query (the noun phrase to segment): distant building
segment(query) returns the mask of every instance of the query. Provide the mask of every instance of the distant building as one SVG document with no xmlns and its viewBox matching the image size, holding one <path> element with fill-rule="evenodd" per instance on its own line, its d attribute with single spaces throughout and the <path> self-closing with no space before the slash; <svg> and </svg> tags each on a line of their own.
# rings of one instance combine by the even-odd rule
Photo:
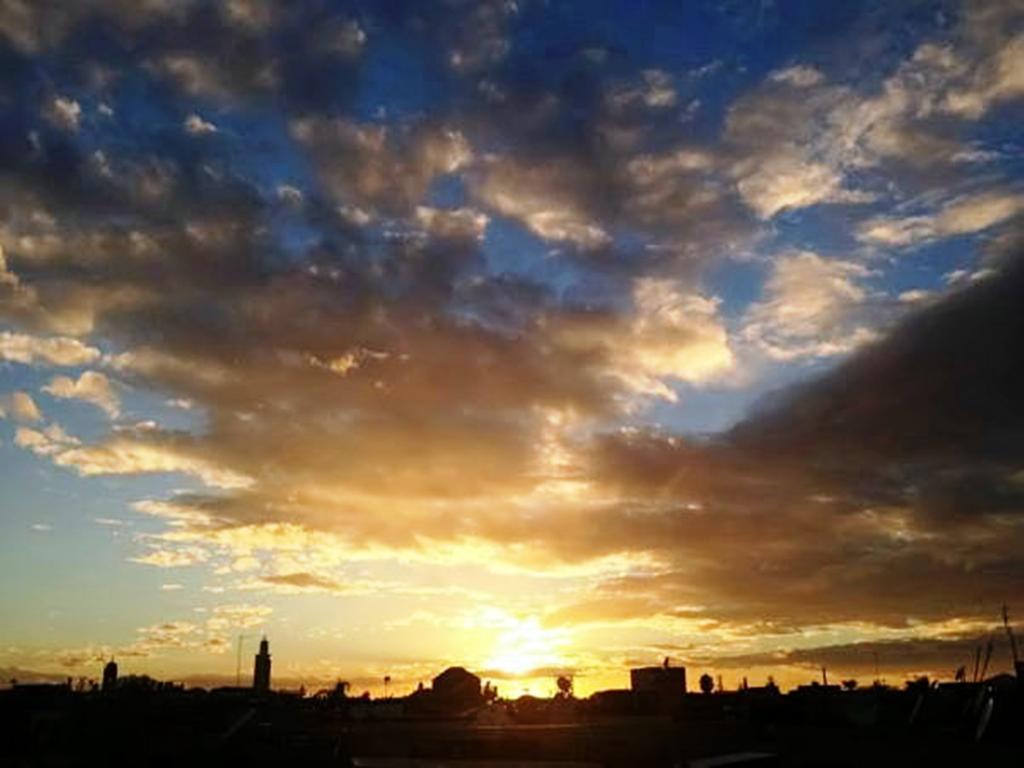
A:
<svg viewBox="0 0 1024 768">
<path fill-rule="evenodd" d="M 269 645 L 268 641 L 265 637 L 260 641 L 259 652 L 254 658 L 254 666 L 253 689 L 258 692 L 266 692 L 270 690 L 271 668 L 271 657 L 269 653 Z"/>
<path fill-rule="evenodd" d="M 685 667 L 672 667 L 667 666 L 638 668 L 630 670 L 631 690 L 638 692 L 650 692 L 665 695 L 672 695 L 685 693 L 687 689 Z"/>
<path fill-rule="evenodd" d="M 104 667 L 102 678 L 102 690 L 107 691 L 111 691 L 116 687 L 118 678 L 118 666 L 112 658 Z"/>
<path fill-rule="evenodd" d="M 461 667 L 450 667 L 433 679 L 432 684 L 432 695 L 437 704 L 448 709 L 463 709 L 482 704 L 481 682 L 480 678 Z"/>
</svg>

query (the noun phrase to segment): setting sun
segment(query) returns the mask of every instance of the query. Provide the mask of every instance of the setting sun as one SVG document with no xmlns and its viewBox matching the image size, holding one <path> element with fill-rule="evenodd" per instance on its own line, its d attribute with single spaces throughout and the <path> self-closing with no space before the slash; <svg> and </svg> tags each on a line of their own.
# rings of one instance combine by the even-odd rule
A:
<svg viewBox="0 0 1024 768">
<path fill-rule="evenodd" d="M 533 616 L 521 619 L 512 616 L 504 615 L 500 622 L 501 629 L 491 655 L 485 663 L 488 667 L 516 676 L 524 676 L 543 668 L 559 667 L 566 664 L 566 657 L 562 654 L 569 642 L 569 638 L 564 630 L 543 627 L 537 618 Z"/>
</svg>

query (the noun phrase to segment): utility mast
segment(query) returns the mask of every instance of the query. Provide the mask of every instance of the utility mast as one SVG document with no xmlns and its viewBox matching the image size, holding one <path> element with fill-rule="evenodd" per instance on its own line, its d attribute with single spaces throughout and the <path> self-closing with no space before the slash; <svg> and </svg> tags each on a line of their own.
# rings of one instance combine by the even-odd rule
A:
<svg viewBox="0 0 1024 768">
<path fill-rule="evenodd" d="M 243 644 L 244 640 L 257 636 L 252 634 L 239 634 L 237 640 L 236 678 L 236 687 L 241 687 L 241 677 L 242 655 Z"/>
<path fill-rule="evenodd" d="M 992 655 L 994 644 L 993 638 L 990 634 L 986 646 L 984 659 L 979 680 L 980 682 L 984 682 Z"/>
<path fill-rule="evenodd" d="M 1004 627 L 1009 641 L 1011 650 L 1014 672 L 1018 678 L 1021 678 L 1022 670 L 1022 666 L 1020 661 L 1016 639 L 1013 633 L 1012 627 L 1009 621 L 1007 605 L 1004 603 L 1002 609 L 1002 615 Z"/>
</svg>

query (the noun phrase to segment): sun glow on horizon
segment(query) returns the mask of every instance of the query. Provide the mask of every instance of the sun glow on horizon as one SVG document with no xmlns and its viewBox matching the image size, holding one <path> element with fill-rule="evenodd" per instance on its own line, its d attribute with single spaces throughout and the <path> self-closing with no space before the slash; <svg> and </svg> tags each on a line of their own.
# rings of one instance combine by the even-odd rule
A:
<svg viewBox="0 0 1024 768">
<path fill-rule="evenodd" d="M 496 641 L 491 654 L 484 663 L 487 667 L 513 675 L 522 676 L 541 668 L 565 666 L 568 662 L 563 650 L 572 642 L 565 629 L 544 627 L 535 616 L 520 618 L 495 610 L 487 612 L 489 619 L 497 619 L 494 623 L 499 629 Z"/>
</svg>

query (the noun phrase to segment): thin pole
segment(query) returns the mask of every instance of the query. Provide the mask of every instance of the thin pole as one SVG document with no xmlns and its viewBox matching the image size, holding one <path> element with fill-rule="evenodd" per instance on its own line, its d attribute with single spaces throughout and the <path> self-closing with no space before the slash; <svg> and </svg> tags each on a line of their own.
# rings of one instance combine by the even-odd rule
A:
<svg viewBox="0 0 1024 768">
<path fill-rule="evenodd" d="M 241 687 L 241 669 L 242 651 L 243 635 L 239 633 L 237 644 L 236 678 L 236 687 Z"/>
</svg>

